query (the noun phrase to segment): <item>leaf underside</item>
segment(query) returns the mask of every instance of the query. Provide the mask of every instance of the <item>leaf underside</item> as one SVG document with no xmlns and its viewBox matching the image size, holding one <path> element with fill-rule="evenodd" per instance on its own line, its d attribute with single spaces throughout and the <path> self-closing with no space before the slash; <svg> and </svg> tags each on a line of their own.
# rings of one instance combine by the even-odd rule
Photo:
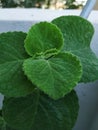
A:
<svg viewBox="0 0 98 130">
<path fill-rule="evenodd" d="M 46 95 L 42 93 L 41 92 L 40 96 L 38 92 L 33 93 L 33 94 L 23 98 L 12 98 L 6 99 L 4 100 L 3 113 L 4 118 L 7 124 L 11 127 L 17 130 L 55 130 L 53 129 L 60 130 L 72 130 L 72 128 L 74 125 L 77 118 L 79 106 L 78 105 L 78 100 L 75 92 L 73 90 L 71 93 L 67 95 L 63 98 L 57 101 L 53 100 Z"/>
<path fill-rule="evenodd" d="M 63 50 L 65 51 L 69 51 L 74 54 L 78 56 L 80 59 L 82 63 L 83 69 L 83 74 L 82 78 L 80 82 L 90 82 L 98 79 L 98 59 L 91 49 L 90 47 L 90 43 L 94 32 L 94 29 L 91 23 L 88 21 L 78 16 L 64 16 L 57 18 L 52 21 L 52 23 L 56 24 L 61 30 L 62 34 L 63 32 L 64 42 L 64 46 Z"/>
</svg>

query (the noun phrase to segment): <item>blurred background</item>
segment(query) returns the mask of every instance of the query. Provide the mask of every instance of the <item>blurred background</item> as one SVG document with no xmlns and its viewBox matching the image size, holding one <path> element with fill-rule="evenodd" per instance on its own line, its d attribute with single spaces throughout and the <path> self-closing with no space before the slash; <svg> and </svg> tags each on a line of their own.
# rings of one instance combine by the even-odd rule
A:
<svg viewBox="0 0 98 130">
<path fill-rule="evenodd" d="M 50 9 L 79 9 L 83 8 L 83 7 L 85 4 L 87 0 L 0 0 L 0 8 L 33 8 L 31 7 L 35 8 Z"/>
</svg>

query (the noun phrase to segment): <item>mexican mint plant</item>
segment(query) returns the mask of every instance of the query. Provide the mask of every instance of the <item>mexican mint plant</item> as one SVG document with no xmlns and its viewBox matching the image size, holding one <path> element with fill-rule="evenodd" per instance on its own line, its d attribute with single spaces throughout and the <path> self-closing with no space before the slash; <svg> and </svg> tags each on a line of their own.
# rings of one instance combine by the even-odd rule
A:
<svg viewBox="0 0 98 130">
<path fill-rule="evenodd" d="M 0 91 L 4 96 L 3 106 L 0 115 L 0 129 L 3 130 L 55 130 L 71 130 L 75 124 L 78 114 L 79 106 L 78 102 L 78 98 L 74 89 L 77 84 L 83 82 L 90 82 L 98 79 L 98 59 L 91 49 L 90 44 L 94 31 L 92 24 L 88 21 L 78 16 L 63 16 L 53 20 L 52 22 L 41 22 L 36 24 L 32 26 L 27 34 L 23 32 L 9 32 L 0 34 Z"/>
</svg>

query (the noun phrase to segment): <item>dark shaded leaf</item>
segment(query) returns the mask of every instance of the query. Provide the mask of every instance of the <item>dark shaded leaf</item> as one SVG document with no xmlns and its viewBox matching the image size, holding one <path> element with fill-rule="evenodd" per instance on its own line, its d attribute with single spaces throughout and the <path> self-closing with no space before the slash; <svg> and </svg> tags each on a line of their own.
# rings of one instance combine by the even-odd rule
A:
<svg viewBox="0 0 98 130">
<path fill-rule="evenodd" d="M 78 104 L 78 100 L 75 92 L 73 90 L 71 93 L 67 95 L 63 98 L 57 101 L 53 100 L 46 95 L 42 94 L 41 92 L 40 96 L 38 91 L 38 93 L 36 92 L 31 95 L 28 96 L 23 98 L 11 98 L 4 100 L 3 113 L 4 118 L 7 123 L 9 126 L 18 130 L 55 130 L 53 129 L 60 130 L 72 130 L 72 128 L 74 125 L 77 118 L 78 112 L 78 108 L 79 108 Z"/>
</svg>

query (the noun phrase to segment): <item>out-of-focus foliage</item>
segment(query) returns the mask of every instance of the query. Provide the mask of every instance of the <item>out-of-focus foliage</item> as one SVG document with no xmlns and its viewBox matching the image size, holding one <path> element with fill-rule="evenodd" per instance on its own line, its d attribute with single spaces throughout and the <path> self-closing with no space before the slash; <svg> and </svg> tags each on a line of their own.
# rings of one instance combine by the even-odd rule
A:
<svg viewBox="0 0 98 130">
<path fill-rule="evenodd" d="M 18 7 L 18 6 L 22 7 L 24 3 L 24 0 L 1 0 L 1 4 L 3 8 L 9 8 Z"/>
<path fill-rule="evenodd" d="M 28 8 L 33 7 L 41 8 L 43 2 L 45 2 L 45 0 L 25 0 L 24 3 L 24 7 Z"/>
<path fill-rule="evenodd" d="M 77 9 L 83 7 L 83 3 L 79 4 L 75 1 L 77 0 L 66 0 L 66 4 L 65 4 L 67 7 L 67 9 Z"/>
<path fill-rule="evenodd" d="M 81 3 L 79 2 L 78 4 L 77 0 L 0 0 L 1 6 L 3 8 L 13 8 L 18 7 L 29 8 L 33 8 L 31 7 L 35 8 L 33 7 L 38 8 L 45 8 L 60 9 L 67 9 L 65 8 L 70 9 L 77 9 L 83 7 L 83 5 L 85 1 L 86 0 L 81 1 Z"/>
</svg>

